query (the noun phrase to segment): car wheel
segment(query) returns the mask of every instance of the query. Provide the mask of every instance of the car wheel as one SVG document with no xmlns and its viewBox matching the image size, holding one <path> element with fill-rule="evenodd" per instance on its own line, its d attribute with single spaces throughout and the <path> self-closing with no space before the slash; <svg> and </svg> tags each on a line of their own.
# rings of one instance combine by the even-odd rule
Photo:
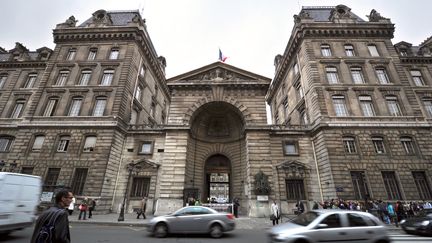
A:
<svg viewBox="0 0 432 243">
<path fill-rule="evenodd" d="M 213 224 L 210 229 L 210 236 L 213 238 L 220 238 L 223 234 L 222 227 L 218 224 Z"/>
<path fill-rule="evenodd" d="M 154 229 L 154 236 L 158 238 L 163 238 L 167 236 L 168 234 L 168 229 L 167 225 L 163 223 L 160 223 L 156 225 Z"/>
</svg>

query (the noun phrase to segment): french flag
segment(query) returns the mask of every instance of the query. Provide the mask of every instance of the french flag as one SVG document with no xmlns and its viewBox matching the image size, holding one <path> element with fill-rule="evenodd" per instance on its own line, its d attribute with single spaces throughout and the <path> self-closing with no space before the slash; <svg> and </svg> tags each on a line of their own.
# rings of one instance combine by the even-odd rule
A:
<svg viewBox="0 0 432 243">
<path fill-rule="evenodd" d="M 219 47 L 219 61 L 225 62 L 228 57 L 224 56 L 221 50 L 220 49 Z"/>
</svg>

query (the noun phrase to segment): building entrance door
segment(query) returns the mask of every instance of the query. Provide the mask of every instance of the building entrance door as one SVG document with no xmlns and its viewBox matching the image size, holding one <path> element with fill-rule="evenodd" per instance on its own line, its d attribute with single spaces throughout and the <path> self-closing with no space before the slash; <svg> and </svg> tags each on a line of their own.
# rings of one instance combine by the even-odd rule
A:
<svg viewBox="0 0 432 243">
<path fill-rule="evenodd" d="M 231 164 L 228 158 L 222 155 L 214 155 L 206 161 L 205 171 L 205 175 L 206 181 L 205 180 L 204 196 L 205 202 L 214 203 L 227 203 L 231 201 L 230 179 L 231 173 Z"/>
</svg>

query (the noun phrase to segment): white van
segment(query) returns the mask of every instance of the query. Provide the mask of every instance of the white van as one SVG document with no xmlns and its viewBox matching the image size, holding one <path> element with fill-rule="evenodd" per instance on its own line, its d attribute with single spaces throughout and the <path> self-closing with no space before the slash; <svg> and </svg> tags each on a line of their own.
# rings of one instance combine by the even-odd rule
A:
<svg viewBox="0 0 432 243">
<path fill-rule="evenodd" d="M 15 230 L 19 230 L 32 225 L 36 218 L 36 208 L 39 203 L 41 194 L 41 178 L 37 176 L 5 172 L 0 172 L 0 235 L 5 235 Z"/>
</svg>

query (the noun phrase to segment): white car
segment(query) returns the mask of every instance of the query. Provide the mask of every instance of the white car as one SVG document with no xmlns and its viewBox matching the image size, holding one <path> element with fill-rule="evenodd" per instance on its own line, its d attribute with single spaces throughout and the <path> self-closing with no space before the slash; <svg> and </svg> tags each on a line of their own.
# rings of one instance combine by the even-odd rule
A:
<svg viewBox="0 0 432 243">
<path fill-rule="evenodd" d="M 314 210 L 301 214 L 290 222 L 273 227 L 269 232 L 269 242 L 284 242 L 303 243 L 326 242 L 354 242 L 387 243 L 391 242 L 386 227 L 381 221 L 371 214 L 365 212 L 345 210 L 324 210 Z"/>
</svg>

